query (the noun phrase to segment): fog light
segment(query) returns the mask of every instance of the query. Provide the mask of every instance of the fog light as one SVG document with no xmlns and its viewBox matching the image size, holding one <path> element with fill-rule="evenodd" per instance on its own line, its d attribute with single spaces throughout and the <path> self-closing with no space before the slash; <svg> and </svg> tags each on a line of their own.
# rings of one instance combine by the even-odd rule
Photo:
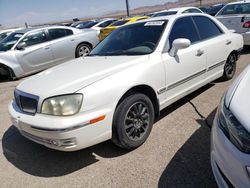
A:
<svg viewBox="0 0 250 188">
<path fill-rule="evenodd" d="M 55 140 L 50 140 L 50 142 L 52 145 L 59 146 L 58 142 Z"/>
</svg>

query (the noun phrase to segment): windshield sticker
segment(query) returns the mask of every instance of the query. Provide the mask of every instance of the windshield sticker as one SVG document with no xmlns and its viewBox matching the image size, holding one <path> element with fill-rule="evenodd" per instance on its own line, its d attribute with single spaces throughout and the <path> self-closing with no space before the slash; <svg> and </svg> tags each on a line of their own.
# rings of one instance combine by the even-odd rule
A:
<svg viewBox="0 0 250 188">
<path fill-rule="evenodd" d="M 145 26 L 162 26 L 164 23 L 164 21 L 150 21 L 152 22 L 148 22 L 143 25 Z"/>
</svg>

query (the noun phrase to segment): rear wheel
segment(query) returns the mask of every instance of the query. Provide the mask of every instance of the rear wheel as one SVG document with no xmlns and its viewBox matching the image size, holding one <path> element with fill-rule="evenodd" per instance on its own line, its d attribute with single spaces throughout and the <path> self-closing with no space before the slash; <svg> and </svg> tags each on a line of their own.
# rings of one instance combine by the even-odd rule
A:
<svg viewBox="0 0 250 188">
<path fill-rule="evenodd" d="M 144 143 L 148 137 L 151 131 L 154 120 L 154 108 L 152 103 L 150 99 L 146 95 L 137 93 L 129 96 L 122 101 L 118 106 L 115 112 L 114 117 L 113 123 L 112 140 L 117 146 L 127 149 L 133 149 L 138 147 Z"/>
<path fill-rule="evenodd" d="M 235 54 L 233 53 L 231 53 L 228 58 L 225 64 L 224 68 L 224 72 L 222 78 L 224 80 L 228 80 L 232 79 L 235 74 L 236 70 L 236 63 L 237 59 Z"/>
<path fill-rule="evenodd" d="M 76 55 L 77 59 L 78 57 L 82 57 L 87 55 L 91 52 L 91 48 L 88 44 L 84 43 L 83 43 L 79 45 L 78 46 L 76 50 Z"/>
</svg>

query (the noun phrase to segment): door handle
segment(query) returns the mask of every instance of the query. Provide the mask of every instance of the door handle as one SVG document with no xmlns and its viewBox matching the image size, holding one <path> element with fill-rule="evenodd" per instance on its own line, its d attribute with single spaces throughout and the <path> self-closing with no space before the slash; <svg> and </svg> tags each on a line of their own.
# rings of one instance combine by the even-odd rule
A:
<svg viewBox="0 0 250 188">
<path fill-rule="evenodd" d="M 204 52 L 203 50 L 198 50 L 196 54 L 196 56 L 200 57 L 201 56 L 205 53 Z"/>
<path fill-rule="evenodd" d="M 228 45 L 232 43 L 232 41 L 228 40 L 226 41 L 226 45 Z"/>
</svg>

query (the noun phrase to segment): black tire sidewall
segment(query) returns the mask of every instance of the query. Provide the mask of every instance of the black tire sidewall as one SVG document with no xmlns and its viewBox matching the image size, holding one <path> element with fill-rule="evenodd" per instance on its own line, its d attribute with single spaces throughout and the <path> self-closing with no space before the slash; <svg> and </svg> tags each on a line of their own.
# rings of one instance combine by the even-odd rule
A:
<svg viewBox="0 0 250 188">
<path fill-rule="evenodd" d="M 228 56 L 228 57 L 224 67 L 223 79 L 225 80 L 229 80 L 233 78 L 235 74 L 236 70 L 236 64 L 237 66 L 236 62 L 237 60 L 236 59 L 236 55 L 232 53 Z M 233 74 L 232 75 L 228 75 L 225 69 L 227 64 L 230 60 L 230 57 L 233 56 L 234 60 L 234 65 Z"/>
<path fill-rule="evenodd" d="M 118 106 L 114 114 L 113 124 L 112 139 L 116 145 L 126 149 L 133 149 L 138 147 L 144 143 L 148 137 L 152 129 L 152 126 L 154 122 L 154 109 L 153 105 L 151 101 L 146 95 L 142 94 L 134 94 L 125 98 Z M 146 134 L 140 139 L 136 140 L 131 140 L 127 135 L 125 132 L 125 127 L 124 122 L 126 114 L 128 110 L 132 105 L 136 103 L 137 102 L 142 102 L 147 106 L 149 113 L 149 122 Z"/>
<path fill-rule="evenodd" d="M 83 43 L 79 45 L 78 44 L 76 51 L 76 56 L 77 58 L 82 56 L 79 55 L 79 52 L 80 48 L 84 46 L 88 47 L 91 52 L 91 47 L 87 44 Z"/>
</svg>

